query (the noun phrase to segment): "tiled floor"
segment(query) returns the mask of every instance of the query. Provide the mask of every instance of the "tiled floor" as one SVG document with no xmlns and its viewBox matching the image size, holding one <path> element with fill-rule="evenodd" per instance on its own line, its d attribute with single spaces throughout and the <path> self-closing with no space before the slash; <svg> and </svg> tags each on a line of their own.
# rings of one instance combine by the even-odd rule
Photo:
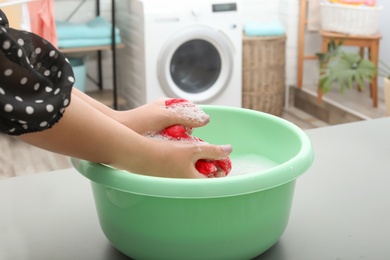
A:
<svg viewBox="0 0 390 260">
<path fill-rule="evenodd" d="M 379 87 L 378 90 L 378 108 L 373 107 L 373 103 L 370 94 L 370 90 L 368 86 L 364 90 L 360 91 L 356 89 L 345 89 L 342 94 L 336 86 L 329 92 L 324 95 L 323 100 L 330 102 L 340 107 L 345 110 L 360 116 L 363 118 L 368 119 L 380 118 L 386 116 L 386 107 L 385 105 L 383 88 Z M 310 92 L 313 96 L 317 96 L 317 87 L 314 85 L 307 85 L 302 87 L 305 91 Z"/>
<path fill-rule="evenodd" d="M 321 127 L 329 126 L 329 124 L 301 110 L 291 106 L 289 107 L 284 109 L 283 113 L 282 118 L 287 120 L 293 123 L 302 129 L 306 130 L 309 129 Z"/>
</svg>

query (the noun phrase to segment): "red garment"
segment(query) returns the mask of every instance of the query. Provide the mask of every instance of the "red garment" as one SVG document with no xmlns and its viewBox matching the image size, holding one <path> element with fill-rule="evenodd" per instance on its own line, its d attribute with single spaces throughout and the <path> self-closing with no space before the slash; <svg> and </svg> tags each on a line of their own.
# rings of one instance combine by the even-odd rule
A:
<svg viewBox="0 0 390 260">
<path fill-rule="evenodd" d="M 211 177 L 217 172 L 219 166 L 225 173 L 227 176 L 230 171 L 232 167 L 230 158 L 228 157 L 220 160 L 215 160 L 201 159 L 196 162 L 195 166 L 198 171 L 206 176 Z M 162 136 L 167 137 L 171 139 L 188 141 L 195 142 L 205 142 L 199 138 L 189 135 L 187 130 L 184 126 L 178 125 L 174 125 L 163 130 L 161 133 Z M 175 104 L 182 103 L 186 102 L 188 106 L 189 101 L 182 99 L 170 99 L 165 102 L 167 107 L 171 106 Z"/>
</svg>

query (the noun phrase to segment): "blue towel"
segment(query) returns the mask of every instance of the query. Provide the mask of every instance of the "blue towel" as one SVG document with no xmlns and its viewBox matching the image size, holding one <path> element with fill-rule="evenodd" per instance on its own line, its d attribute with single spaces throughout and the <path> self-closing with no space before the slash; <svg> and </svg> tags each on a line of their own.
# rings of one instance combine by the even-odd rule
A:
<svg viewBox="0 0 390 260">
<path fill-rule="evenodd" d="M 71 48 L 86 47 L 93 46 L 110 45 L 111 43 L 111 39 L 112 38 L 109 37 L 105 38 L 92 38 L 86 39 L 88 38 L 82 39 L 58 39 L 58 47 L 61 48 Z M 115 41 L 117 44 L 121 42 L 121 39 L 119 35 L 115 37 Z"/>
<path fill-rule="evenodd" d="M 82 39 L 105 38 L 110 38 L 111 36 L 112 25 L 108 22 L 101 16 L 97 16 L 97 17 L 87 23 L 83 24 L 79 24 L 63 21 L 56 21 L 56 27 L 58 40 L 67 39 Z M 115 35 L 118 36 L 119 34 L 119 29 L 115 27 Z"/>
<path fill-rule="evenodd" d="M 266 23 L 252 22 L 248 22 L 244 24 L 244 31 L 245 35 L 250 36 L 277 36 L 282 35 L 286 32 L 283 26 L 280 22 L 280 21 L 276 20 L 271 22 Z"/>
</svg>

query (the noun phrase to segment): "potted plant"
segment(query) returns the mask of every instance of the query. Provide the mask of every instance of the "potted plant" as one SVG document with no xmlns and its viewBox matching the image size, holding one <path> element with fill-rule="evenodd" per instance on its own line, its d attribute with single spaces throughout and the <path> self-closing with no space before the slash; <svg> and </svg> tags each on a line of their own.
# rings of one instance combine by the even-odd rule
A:
<svg viewBox="0 0 390 260">
<path fill-rule="evenodd" d="M 378 75 L 384 77 L 384 91 L 387 114 L 387 116 L 390 116 L 390 66 L 381 61 L 378 69 L 370 60 L 364 58 L 357 52 L 346 52 L 341 49 L 343 41 L 336 43 L 333 39 L 329 44 L 327 53 L 318 53 L 320 77 L 319 84 L 319 96 L 331 90 L 334 84 L 338 84 L 340 88 L 340 93 L 344 92 L 345 88 L 351 89 L 356 85 L 359 90 L 364 90 L 365 84 L 372 81 L 374 77 Z"/>
<path fill-rule="evenodd" d="M 343 41 L 336 44 L 333 39 L 329 44 L 327 53 L 318 53 L 317 55 L 319 59 L 320 80 L 319 85 L 320 90 L 324 93 L 328 92 L 336 82 L 340 88 L 340 92 L 344 92 L 345 88 L 352 89 L 354 85 L 357 85 L 358 89 L 362 90 L 367 82 L 370 82 L 375 77 L 377 69 L 375 65 L 371 61 L 360 56 L 359 52 L 346 52 L 341 49 Z"/>
</svg>

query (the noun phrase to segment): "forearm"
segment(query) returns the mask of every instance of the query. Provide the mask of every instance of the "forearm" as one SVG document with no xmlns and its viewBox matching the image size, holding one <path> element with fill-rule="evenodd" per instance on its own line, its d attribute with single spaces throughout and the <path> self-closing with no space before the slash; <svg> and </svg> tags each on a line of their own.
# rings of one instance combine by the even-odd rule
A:
<svg viewBox="0 0 390 260">
<path fill-rule="evenodd" d="M 165 126 L 160 126 L 158 130 L 155 129 L 155 125 L 160 125 L 156 122 L 160 121 L 170 123 L 168 122 L 177 121 L 177 119 L 173 117 L 169 118 L 164 103 L 165 98 L 161 98 L 158 102 L 157 100 L 152 109 L 147 110 L 148 105 L 135 109 L 122 111 L 118 111 L 114 110 L 77 89 L 73 87 L 72 94 L 76 96 L 97 110 L 114 120 L 122 124 L 136 132 L 142 134 L 149 131 L 158 131 L 163 129 Z M 148 120 L 147 116 L 151 115 L 155 115 L 152 120 Z"/>
<path fill-rule="evenodd" d="M 73 86 L 72 93 L 75 97 L 76 96 L 94 108 L 99 111 L 113 119 L 117 121 L 118 114 L 117 111 L 114 110 L 100 102 L 92 98 L 83 92 L 74 87 Z"/>
<path fill-rule="evenodd" d="M 22 135 L 19 138 L 26 142 L 50 151 L 95 162 L 105 163 L 117 167 L 138 172 L 142 171 L 142 164 L 139 158 L 147 158 L 146 154 L 151 152 L 147 151 L 148 145 L 148 139 L 139 135 L 128 128 L 112 119 L 103 113 L 98 111 L 75 95 L 72 95 L 72 101 L 70 105 L 66 110 L 61 120 L 51 128 L 40 132 Z M 121 164 L 126 161 L 124 156 L 131 159 L 131 163 L 127 166 Z"/>
<path fill-rule="evenodd" d="M 209 121 L 209 117 L 200 110 L 198 119 L 190 118 L 183 112 L 179 113 L 168 110 L 166 108 L 165 102 L 167 98 L 162 97 L 152 102 L 131 110 L 119 111 L 114 110 L 101 103 L 75 88 L 73 88 L 72 94 L 76 96 L 96 109 L 116 121 L 122 124 L 140 134 L 144 134 L 148 132 L 158 132 L 166 128 L 175 124 L 183 125 L 189 127 L 198 127 L 206 125 Z"/>
</svg>

